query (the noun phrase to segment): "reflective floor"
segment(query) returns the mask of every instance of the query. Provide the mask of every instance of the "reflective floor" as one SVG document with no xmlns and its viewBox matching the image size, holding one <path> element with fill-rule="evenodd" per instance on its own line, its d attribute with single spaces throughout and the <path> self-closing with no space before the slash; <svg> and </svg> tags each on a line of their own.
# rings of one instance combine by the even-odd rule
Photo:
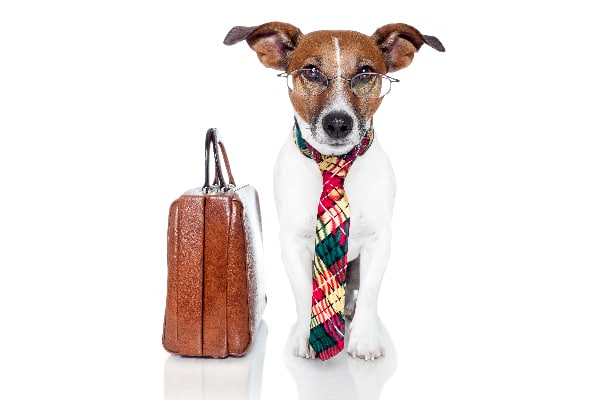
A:
<svg viewBox="0 0 600 400">
<path fill-rule="evenodd" d="M 260 399 L 267 334 L 268 329 L 264 319 L 260 325 L 257 335 L 252 347 L 244 357 L 230 357 L 223 359 L 213 359 L 186 357 L 171 355 L 165 363 L 165 400 L 210 399 Z"/>
<path fill-rule="evenodd" d="M 299 400 L 314 400 L 317 392 L 320 398 L 327 399 L 337 398 L 346 400 L 379 399 L 383 386 L 393 374 L 396 368 L 396 352 L 390 337 L 384 326 L 380 324 L 386 355 L 372 362 L 361 359 L 353 359 L 346 353 L 340 354 L 334 358 L 325 362 L 318 360 L 309 360 L 293 356 L 291 348 L 291 333 L 288 338 L 286 349 L 283 356 L 285 364 L 289 372 L 293 377 L 296 383 Z"/>
<path fill-rule="evenodd" d="M 196 399 L 211 400 L 222 399 L 257 400 L 261 398 L 265 353 L 268 328 L 263 319 L 252 347 L 246 356 L 238 358 L 216 359 L 193 358 L 170 355 L 165 363 L 164 400 L 181 400 Z M 299 400 L 314 399 L 316 391 L 322 399 L 336 398 L 347 399 L 378 399 L 384 384 L 393 374 L 396 368 L 396 352 L 387 330 L 381 324 L 381 329 L 387 355 L 373 362 L 355 359 L 344 353 L 329 361 L 311 360 L 292 356 L 291 345 L 291 332 L 281 358 L 283 363 L 296 384 L 297 396 Z"/>
</svg>

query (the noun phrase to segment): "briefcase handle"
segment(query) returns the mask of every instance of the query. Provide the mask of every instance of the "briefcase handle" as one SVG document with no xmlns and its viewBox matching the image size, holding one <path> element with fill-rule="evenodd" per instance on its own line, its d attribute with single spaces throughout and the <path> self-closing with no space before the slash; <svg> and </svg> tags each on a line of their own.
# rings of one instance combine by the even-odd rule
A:
<svg viewBox="0 0 600 400">
<path fill-rule="evenodd" d="M 207 192 L 213 190 L 213 188 L 219 189 L 220 191 L 224 191 L 236 186 L 235 181 L 231 172 L 230 166 L 226 150 L 216 128 L 209 128 L 206 134 L 205 145 L 205 180 L 203 188 L 203 191 Z M 209 169 L 211 148 L 213 153 L 215 169 L 213 184 L 212 189 L 209 183 Z M 223 158 L 228 177 L 228 184 L 225 180 L 222 172 L 221 157 Z"/>
</svg>

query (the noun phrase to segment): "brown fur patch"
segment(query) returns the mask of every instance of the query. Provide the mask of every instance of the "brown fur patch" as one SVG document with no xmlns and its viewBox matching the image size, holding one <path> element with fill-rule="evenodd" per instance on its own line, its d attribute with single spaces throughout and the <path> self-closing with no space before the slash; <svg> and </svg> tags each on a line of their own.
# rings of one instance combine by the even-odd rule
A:
<svg viewBox="0 0 600 400">
<path fill-rule="evenodd" d="M 287 69 L 288 73 L 311 65 L 316 67 L 330 79 L 338 75 L 338 68 L 336 54 L 336 49 L 333 38 L 337 38 L 339 44 L 341 76 L 345 78 L 351 78 L 360 72 L 361 68 L 368 66 L 375 72 L 385 74 L 387 70 L 386 62 L 379 48 L 371 37 L 355 31 L 317 31 L 305 35 L 299 40 L 297 48 L 292 54 Z M 302 119 L 310 123 L 328 104 L 334 101 L 333 97 L 336 92 L 335 85 L 342 85 L 342 91 L 348 102 L 356 112 L 359 119 L 363 123 L 370 120 L 381 103 L 381 99 L 367 99 L 356 96 L 351 91 L 349 82 L 337 79 L 331 82 L 329 88 L 319 96 L 302 96 L 291 93 L 290 98 L 295 109 Z"/>
</svg>

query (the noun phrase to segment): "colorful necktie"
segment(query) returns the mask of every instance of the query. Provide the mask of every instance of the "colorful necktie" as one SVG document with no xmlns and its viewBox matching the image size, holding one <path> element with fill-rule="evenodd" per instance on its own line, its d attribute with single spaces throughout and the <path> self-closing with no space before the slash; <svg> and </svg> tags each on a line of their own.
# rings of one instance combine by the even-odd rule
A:
<svg viewBox="0 0 600 400">
<path fill-rule="evenodd" d="M 359 144 L 343 156 L 327 156 L 320 153 L 302 138 L 299 126 L 295 123 L 294 132 L 295 142 L 302 153 L 316 162 L 321 172 L 323 180 L 323 188 L 318 204 L 314 254 L 312 275 L 313 279 L 313 288 L 309 343 L 320 359 L 327 360 L 344 350 L 345 320 L 344 310 L 347 262 L 348 240 L 350 225 L 350 207 L 343 185 L 348 172 L 353 162 L 369 148 L 374 138 L 374 133 L 371 127 Z"/>
</svg>

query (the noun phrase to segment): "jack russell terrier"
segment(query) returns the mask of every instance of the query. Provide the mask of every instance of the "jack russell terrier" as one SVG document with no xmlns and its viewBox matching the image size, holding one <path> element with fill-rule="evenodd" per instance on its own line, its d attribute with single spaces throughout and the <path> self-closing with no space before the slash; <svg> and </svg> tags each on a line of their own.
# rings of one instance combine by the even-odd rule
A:
<svg viewBox="0 0 600 400">
<path fill-rule="evenodd" d="M 385 75 L 408 66 L 422 45 L 426 44 L 439 51 L 446 51 L 438 38 L 421 34 L 417 29 L 405 24 L 390 24 L 381 27 L 371 36 L 352 31 L 315 31 L 304 35 L 296 26 L 279 22 L 272 22 L 253 27 L 235 26 L 227 35 L 223 43 L 230 46 L 245 39 L 264 66 L 283 71 L 280 75 L 287 80 L 289 94 L 295 113 L 295 123 L 291 134 L 279 153 L 274 172 L 275 199 L 280 225 L 280 238 L 282 257 L 296 301 L 297 321 L 292 341 L 293 352 L 300 357 L 329 359 L 345 349 L 353 356 L 371 360 L 384 355 L 378 322 L 378 294 L 390 254 L 391 220 L 395 196 L 395 179 L 391 163 L 374 134 L 372 117 L 396 79 Z M 346 321 L 350 322 L 348 344 L 344 341 Z"/>
</svg>

